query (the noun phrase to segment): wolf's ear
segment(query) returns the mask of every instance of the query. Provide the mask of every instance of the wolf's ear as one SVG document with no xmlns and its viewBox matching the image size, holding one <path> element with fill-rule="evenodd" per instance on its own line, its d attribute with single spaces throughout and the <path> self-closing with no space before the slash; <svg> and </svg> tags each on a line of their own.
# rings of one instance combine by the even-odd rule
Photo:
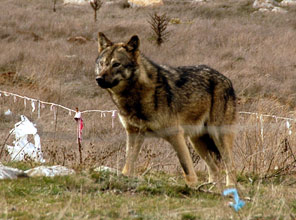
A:
<svg viewBox="0 0 296 220">
<path fill-rule="evenodd" d="M 98 35 L 98 50 L 99 54 L 101 52 L 108 47 L 113 45 L 113 44 L 103 33 L 99 32 Z"/>
<path fill-rule="evenodd" d="M 134 37 L 133 35 L 127 44 L 127 50 L 130 52 L 136 52 L 138 49 L 140 45 L 140 41 L 138 36 L 136 35 L 134 35 Z"/>
</svg>

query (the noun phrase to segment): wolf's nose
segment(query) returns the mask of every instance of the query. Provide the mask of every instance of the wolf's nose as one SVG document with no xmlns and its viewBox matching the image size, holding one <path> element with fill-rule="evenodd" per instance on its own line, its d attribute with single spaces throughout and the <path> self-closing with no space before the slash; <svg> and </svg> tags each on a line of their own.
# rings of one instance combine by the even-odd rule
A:
<svg viewBox="0 0 296 220">
<path fill-rule="evenodd" d="M 97 77 L 96 80 L 98 85 L 102 87 L 103 83 L 104 85 L 105 80 L 101 77 Z"/>
<path fill-rule="evenodd" d="M 101 78 L 103 77 L 97 77 L 96 80 L 99 85 L 100 81 L 101 83 L 103 79 Z"/>
</svg>

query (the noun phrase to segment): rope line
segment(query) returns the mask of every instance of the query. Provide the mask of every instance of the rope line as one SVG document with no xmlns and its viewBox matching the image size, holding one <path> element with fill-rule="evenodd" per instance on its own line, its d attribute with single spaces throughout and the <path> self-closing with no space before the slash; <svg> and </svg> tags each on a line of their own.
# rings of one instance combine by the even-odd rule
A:
<svg viewBox="0 0 296 220">
<path fill-rule="evenodd" d="M 70 112 L 76 113 L 76 111 L 62 105 L 50 102 L 42 101 L 38 99 L 32 98 L 9 92 L 0 90 L 0 96 L 1 98 L 2 94 L 5 96 L 13 96 L 14 98 L 14 102 L 16 101 L 15 97 L 21 98 L 25 100 L 28 100 L 32 102 L 37 102 L 38 104 L 38 109 L 40 106 L 40 104 L 50 105 L 52 110 L 52 108 L 53 106 L 62 108 Z M 285 117 L 267 114 L 263 114 L 254 112 L 240 111 L 239 114 L 243 114 L 254 115 L 261 118 L 262 120 L 262 117 L 269 117 L 273 118 L 277 120 L 277 119 L 289 121 L 296 121 L 296 119 L 292 118 Z M 90 113 L 94 112 L 103 113 L 112 113 L 113 118 L 114 117 L 117 110 L 83 110 L 85 111 L 81 111 L 81 113 Z M 35 104 L 32 104 L 32 108 L 35 109 Z M 25 106 L 26 106 L 26 102 L 24 101 Z"/>
<path fill-rule="evenodd" d="M 265 114 L 258 113 L 252 112 L 241 111 L 238 113 L 243 114 L 255 115 L 259 117 L 259 116 L 266 117 L 271 117 L 277 119 L 292 121 L 296 121 L 296 119 L 292 118 L 285 117 L 273 115 Z"/>
<path fill-rule="evenodd" d="M 38 99 L 31 98 L 26 96 L 21 96 L 21 95 L 9 92 L 0 90 L 0 96 L 1 98 L 2 94 L 5 96 L 13 96 L 14 98 L 14 102 L 16 101 L 15 97 L 21 98 L 22 99 L 31 101 L 32 103 L 37 102 L 38 104 L 38 108 L 40 108 L 40 103 L 46 105 L 50 105 L 51 107 L 51 111 L 53 106 L 58 107 L 59 107 L 66 110 L 70 112 L 76 113 L 76 111 L 74 110 L 59 104 L 54 103 L 50 102 L 42 101 Z M 83 110 L 85 111 L 81 111 L 81 113 L 89 113 L 93 112 L 106 113 L 111 113 L 114 115 L 117 110 Z M 32 104 L 32 108 L 34 112 L 35 109 L 35 104 Z M 26 102 L 24 102 L 24 103 L 26 107 Z"/>
</svg>

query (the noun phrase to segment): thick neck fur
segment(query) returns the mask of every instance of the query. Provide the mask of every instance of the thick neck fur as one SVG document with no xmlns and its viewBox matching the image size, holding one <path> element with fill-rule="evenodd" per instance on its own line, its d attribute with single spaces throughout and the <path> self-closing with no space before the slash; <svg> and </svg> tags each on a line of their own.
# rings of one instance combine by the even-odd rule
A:
<svg viewBox="0 0 296 220">
<path fill-rule="evenodd" d="M 153 98 L 155 83 L 157 77 L 155 73 L 158 71 L 159 67 L 143 55 L 139 55 L 138 60 L 138 66 L 135 71 L 132 77 L 122 86 L 120 90 L 116 88 L 109 91 L 115 104 L 117 105 L 122 115 L 136 115 L 140 119 L 144 120 L 148 120 L 148 116 L 145 114 L 145 110 L 142 107 L 142 100 L 150 100 Z"/>
</svg>

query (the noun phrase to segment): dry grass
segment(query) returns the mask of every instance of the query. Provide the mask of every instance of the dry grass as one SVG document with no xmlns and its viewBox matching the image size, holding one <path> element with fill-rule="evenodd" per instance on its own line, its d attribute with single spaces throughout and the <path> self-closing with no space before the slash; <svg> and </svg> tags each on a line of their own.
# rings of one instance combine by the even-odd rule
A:
<svg viewBox="0 0 296 220">
<path fill-rule="evenodd" d="M 120 219 L 141 219 L 146 220 L 187 219 L 248 219 L 252 220 L 285 219 L 295 219 L 296 206 L 295 189 L 291 184 L 295 183 L 295 179 L 286 178 L 284 182 L 266 182 L 258 181 L 251 183 L 246 179 L 239 181 L 246 189 L 242 195 L 251 198 L 238 213 L 232 210 L 228 205 L 232 198 L 223 197 L 218 194 L 200 192 L 184 186 L 182 178 L 158 173 L 152 173 L 144 177 L 134 179 L 103 172 L 97 173 L 93 171 L 85 172 L 72 176 L 50 178 L 46 177 L 3 181 L 0 182 L 0 219 L 7 219 Z"/>
<path fill-rule="evenodd" d="M 56 12 L 52 12 L 52 2 L 41 0 L 1 0 L 0 5 L 1 12 L 0 17 L 0 89 L 61 104 L 71 108 L 108 110 L 116 108 L 107 93 L 98 87 L 94 79 L 94 62 L 97 55 L 97 46 L 96 37 L 99 30 L 115 41 L 126 41 L 134 34 L 139 34 L 141 41 L 141 49 L 147 56 L 160 63 L 171 65 L 187 65 L 206 64 L 222 72 L 232 80 L 239 99 L 238 110 L 251 111 L 293 117 L 296 104 L 295 52 L 296 44 L 296 8 L 289 8 L 288 14 L 267 14 L 253 13 L 252 0 L 235 0 L 211 1 L 206 4 L 193 4 L 167 0 L 165 6 L 158 8 L 128 8 L 120 1 L 110 4 L 103 4 L 97 16 L 97 22 L 93 22 L 92 8 L 88 5 L 77 7 L 63 4 L 57 0 Z M 251 177 L 252 181 L 278 178 L 294 172 L 295 161 L 294 156 L 296 141 L 294 135 L 288 137 L 284 121 L 264 118 L 264 135 L 262 140 L 259 119 L 254 116 L 240 115 L 238 133 L 235 144 L 235 157 L 239 178 Z M 11 97 L 0 97 L 0 148 L 13 125 L 19 120 L 19 114 L 24 114 L 37 124 L 45 157 L 50 163 L 66 165 L 79 168 L 79 160 L 76 138 L 76 123 L 68 113 L 59 109 L 56 123 L 48 106 L 41 111 L 41 119 L 37 119 L 37 112 L 31 113 L 30 103 L 24 108 L 23 100 L 18 99 L 15 104 Z M 115 120 L 115 128 L 111 129 L 111 113 L 105 117 L 95 113 L 84 115 L 85 128 L 83 132 L 83 155 L 84 163 L 80 168 L 104 165 L 122 169 L 124 161 L 125 143 L 125 134 L 118 120 Z M 148 170 L 172 173 L 180 170 L 175 153 L 164 141 L 152 139 L 145 142 L 138 164 L 140 174 Z M 164 14 L 179 21 L 168 24 L 169 40 L 162 44 L 161 49 L 154 45 L 147 19 L 152 13 Z M 197 170 L 203 175 L 206 166 L 195 157 Z M 3 112 L 10 108 L 14 114 L 11 116 L 4 116 Z M 67 41 L 76 37 L 83 37 L 82 41 Z M 0 161 L 9 161 L 7 155 Z M 12 144 L 12 136 L 7 143 Z M 296 132 L 292 124 L 293 135 Z"/>
<path fill-rule="evenodd" d="M 0 80 L 1 88 L 43 100 L 57 102 L 73 109 L 77 106 L 81 109 L 116 109 L 108 95 L 97 86 L 94 79 L 94 61 L 97 55 L 96 36 L 98 31 L 104 32 L 114 41 L 125 41 L 133 34 L 140 35 L 142 51 L 157 62 L 172 65 L 184 65 L 207 64 L 219 70 L 232 80 L 240 101 L 239 110 L 269 113 L 284 116 L 294 116 L 289 113 L 295 107 L 295 65 L 294 58 L 295 12 L 294 8 L 286 15 L 254 14 L 249 0 L 237 2 L 233 1 L 213 2 L 202 5 L 167 1 L 165 6 L 153 9 L 145 8 L 123 8 L 122 3 L 104 4 L 99 13 L 97 23 L 92 22 L 92 11 L 88 5 L 79 7 L 64 6 L 58 1 L 56 14 L 51 11 L 51 3 L 38 0 L 24 2 L 19 0 L 7 0 L 1 2 L 1 36 L 0 73 L 16 72 L 13 79 Z M 75 122 L 62 110 L 58 111 L 57 127 L 53 120 L 53 113 L 46 109 L 42 110 L 42 119 L 37 119 L 37 113 L 31 113 L 29 104 L 25 110 L 21 99 L 14 104 L 12 98 L 1 98 L 1 114 L 9 107 L 14 113 L 14 117 L 4 117 L 1 126 L 3 138 L 18 119 L 17 115 L 26 114 L 36 123 L 40 131 L 42 143 L 48 160 L 56 163 L 71 164 L 77 156 L 75 138 Z M 117 166 L 122 167 L 125 136 L 123 130 L 116 119 L 115 129 L 111 129 L 111 119 L 110 114 L 105 118 L 98 114 L 84 115 L 86 126 L 84 133 L 84 156 L 91 163 L 114 165 L 115 157 Z M 273 149 L 277 149 L 287 134 L 277 135 L 279 126 L 271 121 L 264 143 L 258 143 L 258 130 L 255 125 L 259 122 L 246 115 L 240 121 L 240 127 L 236 145 L 238 161 L 261 149 L 263 144 Z M 152 43 L 149 24 L 147 20 L 152 12 L 161 13 L 168 12 L 169 18 L 178 18 L 179 22 L 168 26 L 170 34 L 169 40 L 162 45 L 161 50 Z M 170 160 L 175 159 L 173 151 L 163 142 L 153 141 L 147 142 L 142 154 L 143 158 L 150 151 L 167 159 L 168 169 L 172 167 Z M 148 164 L 159 168 L 160 158 L 151 156 Z M 67 41 L 78 36 L 83 37 L 84 41 Z M 241 169 L 254 172 L 254 167 L 246 169 L 246 164 Z M 154 145 L 165 145 L 161 148 L 154 148 Z M 249 152 L 245 150 L 250 146 L 254 149 Z M 49 158 L 52 153 L 55 158 Z M 88 156 L 91 151 L 92 157 Z"/>
<path fill-rule="evenodd" d="M 51 11 L 51 3 L 38 0 L 29 2 L 7 0 L 1 2 L 2 13 L 1 18 L 1 42 L 0 67 L 1 73 L 16 72 L 14 79 L 0 81 L 3 89 L 48 101 L 58 102 L 73 109 L 77 106 L 81 109 L 116 109 L 108 95 L 97 86 L 94 79 L 94 61 L 97 54 L 96 41 L 96 32 L 101 31 L 115 41 L 127 40 L 133 34 L 138 34 L 141 39 L 141 47 L 143 52 L 157 62 L 173 65 L 184 65 L 207 64 L 219 70 L 232 80 L 240 100 L 239 110 L 252 111 L 286 116 L 295 107 L 295 70 L 293 38 L 295 34 L 295 9 L 284 15 L 254 14 L 250 1 L 232 1 L 214 2 L 202 5 L 167 1 L 164 7 L 152 9 L 146 8 L 135 9 L 122 7 L 122 3 L 104 4 L 98 15 L 98 23 L 93 23 L 91 9 L 88 5 L 79 7 L 64 6 L 58 1 L 56 14 Z M 49 158 L 52 162 L 66 163 L 61 155 L 70 154 L 75 158 L 75 124 L 65 111 L 59 111 L 56 129 L 52 114 L 48 109 L 42 111 L 42 119 L 37 119 L 35 114 L 30 113 L 30 107 L 23 108 L 22 100 L 12 104 L 11 98 L 2 99 L 1 112 L 9 108 L 15 113 L 13 118 L 6 117 L 1 127 L 3 136 L 7 134 L 13 123 L 19 119 L 15 116 L 24 113 L 38 124 L 45 151 L 58 152 L 55 159 Z M 101 158 L 105 158 L 103 151 L 112 158 L 115 158 L 114 148 L 123 151 L 125 136 L 117 120 L 113 131 L 111 127 L 111 116 L 102 119 L 100 115 L 90 114 L 85 116 L 84 144 L 85 152 L 91 151 L 96 156 L 91 160 L 102 164 Z M 179 22 L 168 26 L 171 35 L 168 41 L 163 44 L 160 52 L 151 39 L 147 20 L 152 12 L 163 13 L 169 11 L 169 18 L 178 18 Z M 248 145 L 259 149 L 255 135 L 259 133 L 254 127 L 254 121 L 247 116 L 243 116 L 244 120 L 239 131 L 245 132 L 238 135 L 236 148 L 245 153 Z M 164 153 L 169 162 L 174 155 L 167 145 L 160 149 L 152 146 L 164 143 L 155 141 L 147 143 L 143 151 L 151 151 L 155 154 Z M 278 132 L 278 126 L 274 123 L 268 133 L 273 140 L 266 138 L 270 147 L 275 149 L 286 136 L 272 135 Z M 84 41 L 70 41 L 66 40 L 78 36 L 84 37 Z M 103 161 L 114 166 L 113 159 Z M 118 167 L 122 165 L 124 159 L 121 155 Z M 153 158 L 153 164 L 159 163 L 159 159 Z M 249 157 L 248 153 L 238 156 L 238 161 L 242 156 Z M 246 139 L 246 132 L 251 132 Z M 87 152 L 84 157 L 89 158 Z"/>
</svg>

